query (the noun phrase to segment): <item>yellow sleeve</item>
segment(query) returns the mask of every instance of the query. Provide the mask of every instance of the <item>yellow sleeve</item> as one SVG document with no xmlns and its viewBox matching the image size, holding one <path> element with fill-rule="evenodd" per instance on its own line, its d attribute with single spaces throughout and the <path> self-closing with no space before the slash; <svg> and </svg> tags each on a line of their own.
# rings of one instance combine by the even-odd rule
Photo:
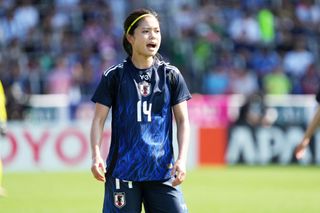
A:
<svg viewBox="0 0 320 213">
<path fill-rule="evenodd" d="M 0 83 L 0 123 L 6 123 L 7 119 L 6 106 L 6 99 L 4 91 L 1 80 Z"/>
</svg>

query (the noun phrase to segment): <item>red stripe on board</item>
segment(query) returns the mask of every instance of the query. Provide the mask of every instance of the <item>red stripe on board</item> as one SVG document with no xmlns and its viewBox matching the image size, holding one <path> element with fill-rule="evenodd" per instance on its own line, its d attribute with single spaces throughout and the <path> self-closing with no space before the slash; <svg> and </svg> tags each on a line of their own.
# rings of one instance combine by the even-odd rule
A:
<svg viewBox="0 0 320 213">
<path fill-rule="evenodd" d="M 223 127 L 219 128 L 200 128 L 199 131 L 199 164 L 202 165 L 208 165 L 225 164 L 225 158 L 227 142 L 227 129 Z"/>
</svg>

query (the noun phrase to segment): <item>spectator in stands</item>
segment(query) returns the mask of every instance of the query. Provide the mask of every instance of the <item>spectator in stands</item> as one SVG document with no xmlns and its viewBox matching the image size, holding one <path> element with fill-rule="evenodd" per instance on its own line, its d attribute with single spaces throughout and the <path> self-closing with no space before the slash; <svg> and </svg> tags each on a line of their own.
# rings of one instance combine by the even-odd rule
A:
<svg viewBox="0 0 320 213">
<path fill-rule="evenodd" d="M 258 82 L 256 74 L 244 66 L 236 67 L 232 70 L 232 72 L 230 80 L 230 92 L 233 94 L 242 94 L 246 96 L 251 96 L 259 90 Z"/>
<path fill-rule="evenodd" d="M 235 19 L 231 21 L 229 28 L 230 37 L 232 38 L 236 46 L 236 49 L 241 48 L 243 48 L 254 49 L 257 44 L 261 41 L 261 37 L 260 32 L 259 25 L 254 14 L 251 11 L 247 10 L 243 16 Z"/>
<path fill-rule="evenodd" d="M 293 89 L 292 93 L 301 93 L 301 89 L 300 80 L 305 74 L 308 67 L 313 63 L 314 63 L 314 56 L 307 48 L 305 38 L 306 37 L 302 36 L 297 38 L 294 45 L 294 49 L 290 51 L 289 51 L 284 55 L 283 62 L 283 67 L 285 72 L 290 78 L 293 84 Z"/>
<path fill-rule="evenodd" d="M 10 9 L 5 11 L 5 16 L 1 18 L 0 19 L 0 44 L 4 46 L 7 46 L 10 42 L 13 39 L 18 37 L 18 32 L 20 31 L 20 27 L 17 23 L 14 18 L 14 10 L 12 9 Z"/>
<path fill-rule="evenodd" d="M 311 64 L 307 69 L 305 73 L 306 74 L 302 76 L 300 84 L 301 85 L 302 93 L 305 94 L 316 94 L 318 89 L 318 85 L 320 81 L 320 71 L 317 65 L 315 64 Z"/>
<path fill-rule="evenodd" d="M 197 17 L 191 6 L 187 3 L 183 4 L 182 4 L 179 11 L 177 11 L 177 15 L 174 18 L 175 23 L 179 33 L 180 33 L 180 37 L 182 35 L 191 36 L 194 32 L 195 27 L 196 25 L 196 21 L 197 21 L 195 17 Z"/>
<path fill-rule="evenodd" d="M 254 70 L 260 79 L 267 74 L 271 73 L 276 67 L 280 66 L 281 60 L 281 58 L 277 51 L 275 51 L 272 47 L 268 46 L 262 46 L 264 47 L 257 48 L 257 50 L 253 52 L 250 58 L 249 59 L 249 67 L 253 70 Z"/>
<path fill-rule="evenodd" d="M 48 81 L 47 89 L 47 93 L 52 94 L 68 94 L 71 88 L 72 84 L 72 78 L 71 71 L 69 68 L 67 59 L 63 56 L 56 58 L 56 63 L 54 67 L 50 72 L 48 76 L 47 83 Z"/>
<path fill-rule="evenodd" d="M 272 12 L 269 8 L 265 7 L 258 12 L 257 17 L 259 25 L 260 33 L 262 42 L 267 45 L 269 45 L 273 43 L 275 38 L 275 18 Z"/>
<path fill-rule="evenodd" d="M 209 94 L 213 94 L 211 95 L 218 94 L 228 94 L 229 92 L 230 79 L 228 75 L 228 71 L 223 67 L 221 66 L 217 66 L 219 67 L 212 67 L 212 68 L 205 76 L 203 82 L 203 89 L 204 93 Z"/>
<path fill-rule="evenodd" d="M 9 66 L 4 69 L 8 71 L 8 75 L 6 75 L 3 79 L 3 84 L 5 88 L 6 94 L 7 107 L 8 119 L 13 120 L 21 120 L 25 118 L 25 114 L 26 104 L 28 101 L 29 96 L 30 92 L 30 85 L 27 78 L 27 73 L 23 72 L 21 66 L 13 61 L 12 61 Z"/>
<path fill-rule="evenodd" d="M 314 58 L 312 53 L 307 49 L 306 42 L 306 38 L 303 36 L 299 37 L 298 37 L 294 44 L 294 49 L 290 51 L 287 52 L 284 56 L 283 60 L 283 64 L 285 72 L 294 77 L 300 77 L 305 74 L 306 69 L 314 62 Z"/>
<path fill-rule="evenodd" d="M 18 35 L 18 38 L 23 41 L 25 39 L 25 35 L 28 34 L 29 30 L 36 27 L 39 22 L 39 10 L 32 4 L 32 0 L 25 0 L 20 2 L 22 3 L 15 9 L 14 14 L 14 20 L 19 28 L 18 27 L 19 31 L 17 31 Z"/>
<path fill-rule="evenodd" d="M 290 94 L 292 88 L 292 84 L 289 78 L 283 71 L 282 67 L 280 66 L 279 66 L 272 71 L 272 72 L 264 76 L 262 80 L 263 87 L 265 94 L 275 95 L 279 95 Z"/>
<path fill-rule="evenodd" d="M 320 5 L 318 1 L 310 0 L 301 0 L 303 1 L 298 1 L 295 8 L 295 13 L 297 17 L 297 19 L 308 32 L 313 31 L 318 31 L 319 33 L 320 19 Z"/>
</svg>

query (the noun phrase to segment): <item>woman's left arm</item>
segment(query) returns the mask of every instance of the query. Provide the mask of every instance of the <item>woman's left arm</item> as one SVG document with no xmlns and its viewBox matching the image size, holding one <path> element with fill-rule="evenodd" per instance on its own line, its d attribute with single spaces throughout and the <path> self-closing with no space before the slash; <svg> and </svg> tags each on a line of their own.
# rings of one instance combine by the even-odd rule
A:
<svg viewBox="0 0 320 213">
<path fill-rule="evenodd" d="M 177 127 L 177 134 L 178 148 L 179 154 L 178 152 L 178 157 L 174 165 L 172 170 L 172 174 L 175 178 L 173 181 L 173 186 L 181 184 L 184 180 L 186 176 L 186 172 L 187 156 L 189 144 L 190 131 L 190 127 L 188 114 L 187 101 L 184 101 L 178 104 L 177 104 L 173 107 L 173 111 Z"/>
</svg>

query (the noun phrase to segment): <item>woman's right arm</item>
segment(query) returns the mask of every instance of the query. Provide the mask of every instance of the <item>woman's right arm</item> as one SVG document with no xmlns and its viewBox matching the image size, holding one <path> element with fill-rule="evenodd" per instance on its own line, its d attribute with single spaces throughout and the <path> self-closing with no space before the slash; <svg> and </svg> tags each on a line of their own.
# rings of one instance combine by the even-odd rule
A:
<svg viewBox="0 0 320 213">
<path fill-rule="evenodd" d="M 90 134 L 90 140 L 92 156 L 92 160 L 91 171 L 93 175 L 96 179 L 100 181 L 105 182 L 105 175 L 106 169 L 104 159 L 102 159 L 100 150 L 102 142 L 102 138 L 105 122 L 108 115 L 109 111 L 110 108 L 104 105 L 97 103 L 96 103 L 94 116 L 92 122 Z"/>
</svg>

